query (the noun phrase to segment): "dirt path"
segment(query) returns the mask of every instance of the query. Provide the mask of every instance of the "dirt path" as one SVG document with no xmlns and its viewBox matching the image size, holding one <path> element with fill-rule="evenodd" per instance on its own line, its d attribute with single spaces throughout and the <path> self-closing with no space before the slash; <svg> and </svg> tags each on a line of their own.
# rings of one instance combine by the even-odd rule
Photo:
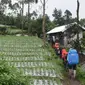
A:
<svg viewBox="0 0 85 85">
<path fill-rule="evenodd" d="M 79 82 L 76 78 L 74 79 L 75 78 L 71 78 L 68 76 L 68 72 L 67 70 L 64 74 L 64 78 L 62 82 L 62 85 L 81 85 L 80 80 Z"/>
<path fill-rule="evenodd" d="M 75 79 L 71 79 L 67 78 L 63 81 L 63 85 L 81 85 L 79 81 Z"/>
<path fill-rule="evenodd" d="M 81 83 L 75 78 L 76 79 L 70 78 L 69 79 L 68 73 L 69 72 L 65 72 L 64 76 L 64 80 L 62 81 L 63 85 L 81 85 Z"/>
</svg>

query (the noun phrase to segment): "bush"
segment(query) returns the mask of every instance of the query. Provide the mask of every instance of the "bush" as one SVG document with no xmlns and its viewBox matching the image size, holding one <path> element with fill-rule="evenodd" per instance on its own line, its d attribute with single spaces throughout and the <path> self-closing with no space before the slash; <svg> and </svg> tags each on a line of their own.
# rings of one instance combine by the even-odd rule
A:
<svg viewBox="0 0 85 85">
<path fill-rule="evenodd" d="M 0 34 L 4 34 L 2 35 L 6 34 L 7 28 L 5 27 L 0 27 Z"/>
<path fill-rule="evenodd" d="M 0 61 L 0 85 L 29 85 L 26 81 L 26 79 L 22 74 L 22 73 L 18 71 L 15 67 L 12 67 L 8 66 L 6 62 L 4 61 Z M 30 79 L 27 80 L 28 82 L 29 80 Z"/>
<path fill-rule="evenodd" d="M 85 72 L 81 66 L 78 66 L 77 71 L 77 76 L 78 80 L 80 80 L 83 85 L 85 85 Z"/>
</svg>

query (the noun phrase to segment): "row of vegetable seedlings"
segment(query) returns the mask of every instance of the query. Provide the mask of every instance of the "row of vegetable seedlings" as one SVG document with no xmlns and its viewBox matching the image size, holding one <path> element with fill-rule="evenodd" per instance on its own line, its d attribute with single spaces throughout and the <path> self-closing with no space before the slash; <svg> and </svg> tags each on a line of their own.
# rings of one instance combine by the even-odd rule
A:
<svg viewBox="0 0 85 85">
<path fill-rule="evenodd" d="M 51 67 L 51 68 L 55 66 L 51 63 L 45 62 L 39 62 L 41 61 L 37 62 L 25 62 L 23 61 L 19 62 L 13 61 L 15 62 L 9 62 L 10 65 L 13 65 L 17 67 Z"/>
<path fill-rule="evenodd" d="M 8 43 L 5 43 L 3 46 L 2 52 L 4 49 L 3 56 L 5 55 L 4 59 L 5 58 L 8 62 L 9 60 L 9 64 L 12 65 L 14 65 L 19 68 L 23 69 L 25 75 L 29 74 L 33 76 L 42 76 L 44 78 L 46 76 L 51 77 L 56 74 L 55 69 L 52 68 L 53 65 L 53 67 L 54 67 L 53 63 L 52 66 L 51 66 L 51 63 L 48 63 L 47 65 L 47 62 L 43 60 L 43 61 L 42 63 L 40 59 L 38 62 L 35 58 L 34 60 L 34 57 L 33 57 L 33 59 L 34 62 L 29 61 L 25 62 L 25 61 L 27 57 L 31 59 L 29 60 L 33 60 L 31 58 L 33 56 L 37 57 L 36 58 L 38 57 L 35 56 L 41 57 L 44 59 L 45 57 L 44 56 L 47 55 L 47 56 L 45 56 L 49 58 L 49 56 L 47 54 L 49 53 L 47 52 L 46 54 L 44 48 L 42 51 L 40 51 L 38 50 L 36 54 L 36 50 L 41 47 L 39 46 L 41 45 L 37 45 L 37 43 L 33 45 L 21 46 L 25 43 L 23 42 L 24 43 L 20 42 L 16 42 L 17 45 L 18 43 L 21 44 L 16 46 L 13 41 L 12 45 L 13 43 L 12 47 L 10 44 L 8 45 L 7 46 Z M 19 49 L 17 54 L 17 52 L 14 50 L 12 50 L 16 52 L 14 52 L 13 53 L 9 51 L 13 48 L 18 49 Z M 30 50 L 26 50 L 28 51 L 25 53 L 23 53 L 25 52 L 21 53 L 22 51 L 22 50 L 19 50 L 21 49 L 23 49 L 24 52 L 25 48 L 26 49 L 31 49 Z M 47 80 L 47 83 L 45 83 L 46 79 L 45 80 L 45 81 L 42 80 L 44 85 L 48 85 L 46 84 L 50 82 Z M 35 85 L 37 85 L 38 82 L 39 85 L 40 85 L 41 81 L 40 83 L 37 78 L 37 83 L 36 83 L 34 82 Z M 13 60 L 11 62 L 9 56 L 11 57 L 11 56 L 14 58 L 10 58 Z M 50 69 L 45 69 L 46 66 L 46 68 L 51 67 L 51 69 L 49 70 Z M 7 51 L 8 50 L 4 50 L 7 48 L 7 49 L 11 49 Z M 26 57 L 23 55 L 28 55 Z M 15 56 L 16 58 L 14 61 Z M 20 56 L 21 60 L 19 58 Z M 51 82 L 52 84 L 54 83 L 52 82 Z M 35 78 L 34 81 L 36 80 Z M 43 64 L 44 62 L 45 64 Z M 42 66 L 42 70 L 41 68 Z"/>
<path fill-rule="evenodd" d="M 32 57 L 34 56 L 30 57 L 25 56 L 27 57 L 25 57 L 21 56 L 23 57 L 19 56 L 13 56 L 15 57 L 11 56 L 6 56 L 6 55 L 2 57 L 0 57 L 0 60 L 4 59 L 10 61 L 44 61 L 45 60 L 42 56 L 38 56 L 34 57 L 36 56 Z"/>
<path fill-rule="evenodd" d="M 61 85 L 61 83 L 59 83 L 59 80 L 55 81 L 57 80 L 49 79 L 48 80 L 46 79 L 41 80 L 43 79 L 35 79 L 33 84 L 31 85 Z"/>
<path fill-rule="evenodd" d="M 34 67 L 36 68 L 29 67 L 31 68 L 28 67 L 23 69 L 21 67 L 18 69 L 20 69 L 25 73 L 22 75 L 28 75 L 38 77 L 36 76 L 45 77 L 57 77 L 59 75 L 56 75 L 56 73 L 55 69 L 48 68 L 44 68 L 40 67 L 41 68 L 37 67 L 38 68 Z"/>
</svg>

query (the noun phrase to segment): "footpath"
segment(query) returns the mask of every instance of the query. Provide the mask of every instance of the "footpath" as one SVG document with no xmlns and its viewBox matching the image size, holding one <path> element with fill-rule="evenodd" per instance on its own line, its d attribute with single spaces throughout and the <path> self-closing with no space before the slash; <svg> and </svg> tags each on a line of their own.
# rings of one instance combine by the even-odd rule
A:
<svg viewBox="0 0 85 85">
<path fill-rule="evenodd" d="M 62 81 L 63 85 L 81 85 L 81 83 L 76 79 L 71 79 L 67 77 L 68 78 L 66 78 Z"/>
</svg>

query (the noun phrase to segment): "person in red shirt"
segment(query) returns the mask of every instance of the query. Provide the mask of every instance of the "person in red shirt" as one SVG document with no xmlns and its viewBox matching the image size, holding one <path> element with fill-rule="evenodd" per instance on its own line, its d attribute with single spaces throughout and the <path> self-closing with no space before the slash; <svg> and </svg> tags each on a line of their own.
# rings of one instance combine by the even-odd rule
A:
<svg viewBox="0 0 85 85">
<path fill-rule="evenodd" d="M 64 67 L 67 68 L 67 55 L 68 53 L 64 47 L 62 50 L 62 57 L 61 55 L 64 65 Z"/>
</svg>

